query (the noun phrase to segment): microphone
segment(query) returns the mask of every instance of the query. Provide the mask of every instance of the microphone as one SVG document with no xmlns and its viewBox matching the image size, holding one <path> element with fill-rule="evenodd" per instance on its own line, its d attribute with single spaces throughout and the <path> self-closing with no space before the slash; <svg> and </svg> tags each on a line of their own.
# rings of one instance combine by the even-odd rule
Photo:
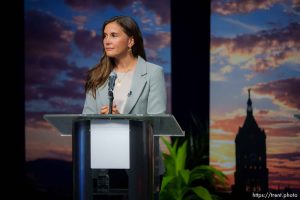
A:
<svg viewBox="0 0 300 200">
<path fill-rule="evenodd" d="M 109 76 L 108 89 L 109 93 L 111 90 L 111 93 L 114 89 L 115 83 L 116 77 L 117 79 L 117 74 L 113 71 L 112 71 Z"/>
<path fill-rule="evenodd" d="M 109 114 L 112 114 L 113 98 L 114 100 L 113 92 L 115 84 L 115 81 L 117 77 L 117 74 L 113 71 L 112 71 L 109 76 L 108 89 L 109 105 Z"/>
<path fill-rule="evenodd" d="M 126 95 L 129 97 L 132 95 L 132 91 L 128 91 L 130 92 Z"/>
</svg>

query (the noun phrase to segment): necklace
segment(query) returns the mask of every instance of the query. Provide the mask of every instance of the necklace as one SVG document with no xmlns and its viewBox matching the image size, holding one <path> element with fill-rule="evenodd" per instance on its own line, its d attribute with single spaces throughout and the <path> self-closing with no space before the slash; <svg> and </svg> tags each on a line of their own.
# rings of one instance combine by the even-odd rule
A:
<svg viewBox="0 0 300 200">
<path fill-rule="evenodd" d="M 117 87 L 120 87 L 122 84 L 122 80 L 126 74 L 127 73 L 122 73 L 122 75 L 120 78 L 121 73 L 118 73 L 117 80 L 117 85 L 116 83 Z M 121 77 L 122 77 L 122 78 L 121 79 Z"/>
<path fill-rule="evenodd" d="M 122 82 L 126 81 L 125 82 L 129 81 L 126 79 L 128 79 L 127 76 L 128 74 L 132 74 L 131 73 L 135 67 L 135 66 L 131 67 L 127 67 L 126 69 L 118 70 L 117 74 L 116 85 L 117 87 L 121 87 L 122 83 Z"/>
<path fill-rule="evenodd" d="M 126 82 L 127 76 L 131 71 L 131 69 L 130 69 L 125 72 L 118 72 L 117 75 L 117 80 L 116 78 L 117 84 L 116 82 L 117 87 L 121 87 L 121 85 L 122 85 L 125 80 Z"/>
</svg>

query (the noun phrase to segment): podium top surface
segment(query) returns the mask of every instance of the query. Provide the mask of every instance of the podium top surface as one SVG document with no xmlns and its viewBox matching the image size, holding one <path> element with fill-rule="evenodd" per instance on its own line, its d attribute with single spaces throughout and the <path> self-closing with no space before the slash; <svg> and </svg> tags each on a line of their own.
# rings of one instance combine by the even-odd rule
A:
<svg viewBox="0 0 300 200">
<path fill-rule="evenodd" d="M 147 121 L 151 123 L 153 128 L 153 135 L 158 136 L 184 136 L 184 132 L 181 128 L 174 116 L 170 114 L 149 115 L 141 114 L 121 114 L 115 115 L 109 114 L 105 115 L 97 114 L 47 114 L 43 117 L 51 124 L 63 135 L 72 135 L 72 129 L 74 121 L 85 120 L 118 120 L 141 121 Z"/>
</svg>

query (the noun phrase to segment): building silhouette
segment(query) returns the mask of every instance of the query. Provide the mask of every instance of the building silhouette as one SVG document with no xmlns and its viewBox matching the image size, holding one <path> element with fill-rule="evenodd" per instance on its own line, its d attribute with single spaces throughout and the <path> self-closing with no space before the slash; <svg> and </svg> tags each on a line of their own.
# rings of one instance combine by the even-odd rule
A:
<svg viewBox="0 0 300 200">
<path fill-rule="evenodd" d="M 234 175 L 235 180 L 235 184 L 233 185 L 232 192 L 233 196 L 240 197 L 252 196 L 254 192 L 255 193 L 262 193 L 268 191 L 268 169 L 266 165 L 266 136 L 264 130 L 259 127 L 253 115 L 252 101 L 250 95 L 250 89 L 248 89 L 247 114 L 246 118 L 242 127 L 239 127 L 239 129 L 235 139 L 236 153 L 236 170 Z"/>
</svg>

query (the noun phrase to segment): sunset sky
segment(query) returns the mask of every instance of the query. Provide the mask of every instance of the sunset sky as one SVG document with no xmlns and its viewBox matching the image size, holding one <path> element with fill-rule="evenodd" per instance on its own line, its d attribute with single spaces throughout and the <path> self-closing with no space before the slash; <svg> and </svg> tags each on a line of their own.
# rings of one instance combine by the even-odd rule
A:
<svg viewBox="0 0 300 200">
<path fill-rule="evenodd" d="M 225 172 L 228 176 L 232 185 L 234 180 L 233 174 L 235 170 L 235 145 L 234 140 L 239 128 L 244 124 L 248 95 L 247 89 L 251 87 L 251 95 L 255 118 L 259 126 L 265 130 L 267 138 L 267 166 L 269 170 L 269 187 L 274 188 L 283 187 L 300 188 L 300 120 L 295 118 L 294 114 L 300 113 L 300 12 L 300 0 L 286 1 L 279 0 L 247 1 L 233 1 L 229 2 L 213 0 L 211 6 L 211 37 L 210 102 L 210 163 Z"/>
<path fill-rule="evenodd" d="M 87 71 L 97 63 L 102 55 L 101 32 L 103 21 L 116 15 L 128 15 L 133 17 L 140 26 L 143 36 L 148 61 L 164 67 L 168 95 L 170 99 L 170 81 L 171 67 L 170 44 L 170 1 L 164 1 L 129 1 L 93 0 L 89 1 L 63 0 L 24 0 L 25 47 L 25 83 L 26 135 L 26 160 L 28 161 L 40 158 L 50 158 L 66 160 L 71 160 L 71 137 L 60 137 L 59 132 L 52 127 L 42 118 L 44 114 L 64 113 L 71 114 L 82 113 L 85 95 L 83 89 Z"/>
</svg>

